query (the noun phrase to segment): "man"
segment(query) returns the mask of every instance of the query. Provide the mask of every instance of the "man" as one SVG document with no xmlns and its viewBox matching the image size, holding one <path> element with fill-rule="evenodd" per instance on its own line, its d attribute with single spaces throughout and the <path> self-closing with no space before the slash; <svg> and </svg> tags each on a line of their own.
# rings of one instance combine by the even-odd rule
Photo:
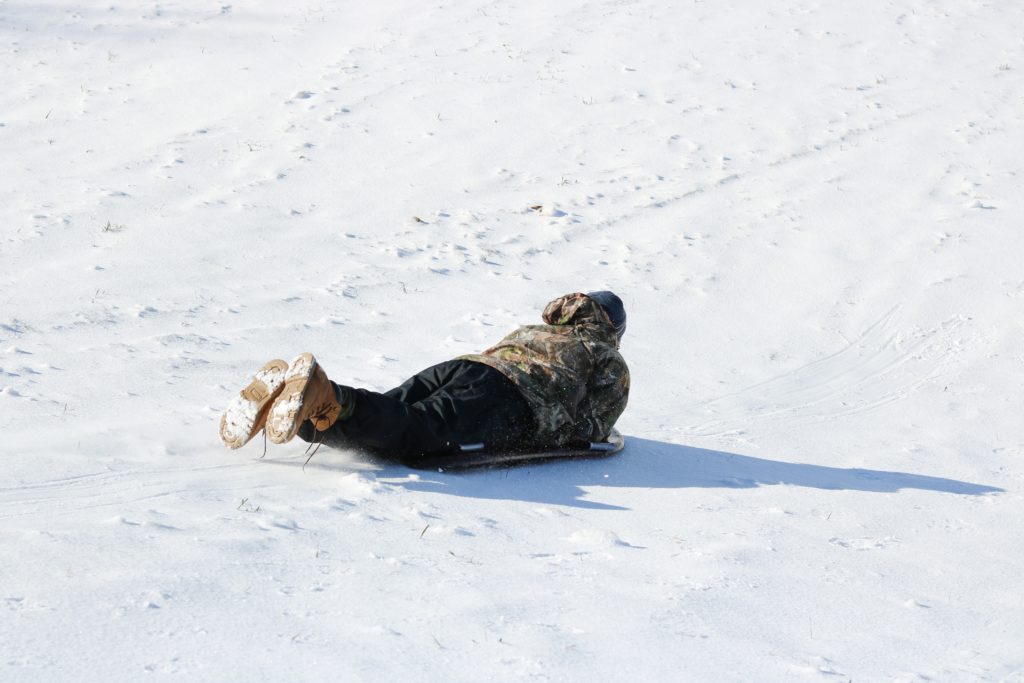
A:
<svg viewBox="0 0 1024 683">
<path fill-rule="evenodd" d="M 382 394 L 331 382 L 312 354 L 303 353 L 288 364 L 281 360 L 269 361 L 230 403 L 221 420 L 220 435 L 229 448 L 239 448 L 264 428 L 270 441 L 283 444 L 295 437 L 342 447 L 360 447 L 414 465 L 419 458 L 457 452 L 461 444 L 482 443 L 492 452 L 550 448 L 606 439 L 627 403 L 629 387 L 629 371 L 618 349 L 627 322 L 622 300 L 610 291 L 568 294 L 548 303 L 543 313 L 544 324 L 521 327 L 481 354 L 468 355 L 427 368 L 396 388 Z"/>
</svg>

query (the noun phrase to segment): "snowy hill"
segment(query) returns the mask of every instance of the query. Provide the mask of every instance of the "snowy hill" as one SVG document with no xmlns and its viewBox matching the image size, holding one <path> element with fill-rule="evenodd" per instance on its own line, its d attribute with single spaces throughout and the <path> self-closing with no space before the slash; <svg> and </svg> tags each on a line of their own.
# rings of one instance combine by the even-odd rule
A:
<svg viewBox="0 0 1024 683">
<path fill-rule="evenodd" d="M 0 2 L 0 469 L 0 681 L 104 681 L 187 676 L 195 680 L 1024 681 L 1024 400 L 1024 237 L 1021 232 L 1024 126 L 1024 6 L 1015 2 L 716 2 L 628 1 L 383 3 Z M 305 444 L 225 450 L 216 427 L 226 401 L 264 360 L 312 350 L 335 380 L 381 390 L 434 362 L 485 348 L 562 293 L 612 288 L 626 300 L 632 397 L 619 425 L 629 444 L 617 457 L 468 473 L 422 472 L 323 447 L 303 470 Z"/>
</svg>

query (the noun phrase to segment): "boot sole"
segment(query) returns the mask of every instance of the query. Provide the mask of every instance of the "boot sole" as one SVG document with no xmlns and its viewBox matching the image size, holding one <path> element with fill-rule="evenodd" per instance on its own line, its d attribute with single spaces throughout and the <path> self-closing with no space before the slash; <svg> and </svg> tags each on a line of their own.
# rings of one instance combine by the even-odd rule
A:
<svg viewBox="0 0 1024 683">
<path fill-rule="evenodd" d="M 276 444 L 283 444 L 295 437 L 301 425 L 297 417 L 301 413 L 305 397 L 305 393 L 310 379 L 319 364 L 311 353 L 303 353 L 293 359 L 285 374 L 283 388 L 270 410 L 266 425 L 266 432 L 270 441 Z"/>
<path fill-rule="evenodd" d="M 253 377 L 249 384 L 232 398 L 221 418 L 219 431 L 222 442 L 231 449 L 240 448 L 253 438 L 263 428 L 272 405 L 284 387 L 288 365 L 286 361 L 279 359 L 274 359 L 265 364 Z"/>
</svg>

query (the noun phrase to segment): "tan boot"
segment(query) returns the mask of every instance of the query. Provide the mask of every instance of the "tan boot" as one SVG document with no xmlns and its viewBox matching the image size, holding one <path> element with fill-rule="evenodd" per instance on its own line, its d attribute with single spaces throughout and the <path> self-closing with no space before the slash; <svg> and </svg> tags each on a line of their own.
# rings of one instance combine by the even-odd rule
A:
<svg viewBox="0 0 1024 683">
<path fill-rule="evenodd" d="M 338 403 L 334 387 L 311 353 L 303 353 L 296 357 L 289 366 L 285 375 L 285 383 L 283 389 L 271 408 L 266 427 L 267 436 L 272 442 L 280 444 L 291 440 L 307 419 L 311 420 L 318 431 L 325 431 L 335 422 L 342 410 L 342 406 Z"/>
<path fill-rule="evenodd" d="M 232 398 L 222 416 L 220 424 L 220 437 L 225 445 L 233 449 L 240 448 L 263 429 L 267 416 L 274 401 L 284 387 L 288 365 L 284 360 L 275 359 L 266 363 L 253 377 L 249 384 L 241 390 L 239 394 Z"/>
</svg>

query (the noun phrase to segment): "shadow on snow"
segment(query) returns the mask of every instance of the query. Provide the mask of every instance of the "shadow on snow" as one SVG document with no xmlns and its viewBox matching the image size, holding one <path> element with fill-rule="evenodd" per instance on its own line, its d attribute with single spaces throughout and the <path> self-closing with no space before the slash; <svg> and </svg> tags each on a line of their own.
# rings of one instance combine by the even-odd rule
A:
<svg viewBox="0 0 1024 683">
<path fill-rule="evenodd" d="M 478 498 L 516 500 L 597 509 L 622 510 L 629 508 L 592 501 L 585 487 L 670 488 L 729 488 L 738 489 L 781 484 L 828 490 L 844 490 L 891 494 L 907 488 L 963 495 L 980 495 L 1004 492 L 1000 488 L 925 475 L 858 468 L 847 469 L 810 464 L 784 462 L 639 438 L 629 437 L 625 451 L 617 456 L 543 462 L 498 469 L 471 470 L 451 473 L 413 470 L 387 465 L 378 474 L 378 482 L 411 490 Z"/>
</svg>

